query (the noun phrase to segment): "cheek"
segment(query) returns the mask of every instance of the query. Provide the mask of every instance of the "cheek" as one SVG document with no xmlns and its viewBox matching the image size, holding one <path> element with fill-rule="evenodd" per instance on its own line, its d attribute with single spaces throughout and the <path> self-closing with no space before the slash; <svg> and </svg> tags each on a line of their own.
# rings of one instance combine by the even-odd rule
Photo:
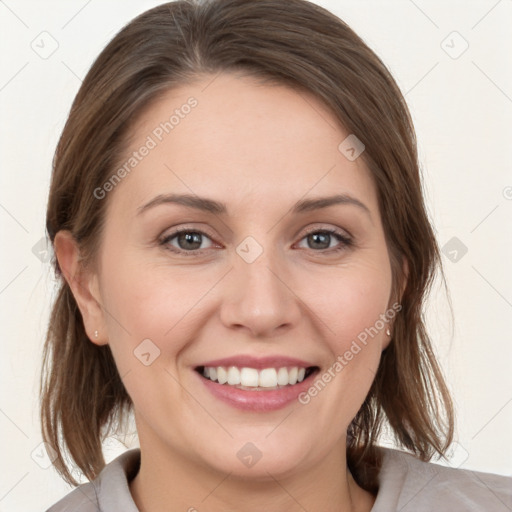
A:
<svg viewBox="0 0 512 512">
<path fill-rule="evenodd" d="M 140 260 L 134 261 L 127 257 L 116 259 L 115 263 L 106 261 L 103 268 L 102 289 L 101 293 L 107 320 L 110 344 L 121 374 L 138 366 L 137 356 L 141 350 L 144 354 L 149 351 L 151 357 L 158 356 L 159 364 L 163 363 L 171 369 L 175 366 L 177 357 L 188 340 L 200 326 L 202 319 L 203 304 L 201 300 L 215 284 L 219 277 L 210 272 L 170 270 Z"/>
<path fill-rule="evenodd" d="M 326 331 L 330 333 L 329 337 L 332 350 L 338 354 L 342 353 L 349 349 L 352 341 L 357 340 L 363 344 L 371 339 L 379 339 L 384 336 L 387 325 L 383 322 L 382 317 L 391 305 L 389 304 L 391 288 L 391 270 L 388 262 L 383 260 L 377 264 L 371 264 L 360 262 L 344 269 L 338 273 L 333 273 L 330 277 L 316 282 L 315 294 L 311 301 L 326 327 Z"/>
<path fill-rule="evenodd" d="M 333 310 L 332 321 L 332 329 L 335 334 L 330 338 L 330 348 L 334 358 L 340 365 L 335 366 L 339 373 L 343 373 L 346 380 L 346 385 L 359 386 L 365 383 L 369 386 L 377 368 L 382 350 L 387 324 L 385 320 L 389 296 L 389 288 L 383 289 L 375 284 L 362 287 L 359 280 L 357 288 L 347 289 L 345 293 L 340 294 L 337 304 L 337 316 Z"/>
<path fill-rule="evenodd" d="M 323 282 L 317 290 L 315 308 L 325 327 L 325 337 L 331 357 L 327 367 L 322 370 L 304 397 L 302 404 L 317 401 L 319 421 L 322 417 L 326 423 L 333 423 L 347 427 L 361 406 L 371 386 L 377 371 L 386 334 L 387 324 L 385 320 L 394 317 L 394 311 L 390 311 L 391 269 L 383 263 L 378 265 L 355 265 L 339 273 L 337 279 Z M 315 397 L 322 395 L 318 402 Z M 337 404 L 333 409 L 331 404 Z"/>
<path fill-rule="evenodd" d="M 172 419 L 171 411 L 175 411 L 177 407 L 190 407 L 190 398 L 178 383 L 180 355 L 197 325 L 198 316 L 200 308 L 194 306 L 212 285 L 203 280 L 202 285 L 194 286 L 182 276 L 172 280 L 163 278 L 164 272 L 149 268 L 143 264 L 132 265 L 118 260 L 116 266 L 111 266 L 109 272 L 105 272 L 103 285 L 110 346 L 120 375 L 128 393 L 134 402 L 136 410 L 146 418 L 151 418 L 155 411 L 160 411 L 158 420 L 164 425 Z"/>
</svg>

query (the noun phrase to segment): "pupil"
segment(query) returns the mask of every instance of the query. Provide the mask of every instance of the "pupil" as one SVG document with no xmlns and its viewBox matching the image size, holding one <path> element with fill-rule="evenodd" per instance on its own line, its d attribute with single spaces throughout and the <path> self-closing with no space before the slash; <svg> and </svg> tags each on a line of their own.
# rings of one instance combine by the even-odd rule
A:
<svg viewBox="0 0 512 512">
<path fill-rule="evenodd" d="M 198 233 L 181 233 L 178 238 L 179 243 L 180 247 L 190 249 L 196 249 L 200 247 L 201 243 L 201 235 Z M 185 247 L 181 246 L 184 241 Z M 192 247 L 189 245 L 186 244 L 192 244 Z M 194 246 L 195 243 L 198 246 Z"/>
<path fill-rule="evenodd" d="M 322 249 L 330 247 L 329 246 L 329 241 L 330 235 L 326 233 L 316 233 L 311 235 L 310 236 L 310 240 L 313 240 L 313 244 L 318 244 L 319 242 L 320 246 L 320 247 L 317 245 L 313 248 L 322 248 Z"/>
</svg>

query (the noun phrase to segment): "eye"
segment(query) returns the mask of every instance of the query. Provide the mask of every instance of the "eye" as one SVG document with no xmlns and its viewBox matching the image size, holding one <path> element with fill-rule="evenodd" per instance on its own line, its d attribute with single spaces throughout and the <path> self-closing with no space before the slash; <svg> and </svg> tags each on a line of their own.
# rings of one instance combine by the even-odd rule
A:
<svg viewBox="0 0 512 512">
<path fill-rule="evenodd" d="M 186 228 L 180 228 L 164 236 L 159 242 L 160 245 L 173 252 L 181 255 L 190 256 L 195 256 L 200 255 L 205 251 L 214 247 L 220 247 L 212 242 L 212 237 L 202 231 L 184 227 Z M 306 234 L 299 242 L 299 247 L 309 249 L 319 253 L 333 253 L 350 247 L 353 243 L 352 239 L 344 232 L 334 229 L 311 229 Z M 306 243 L 306 247 L 300 245 L 304 240 Z M 203 245 L 206 241 L 207 245 Z"/>
<path fill-rule="evenodd" d="M 350 237 L 343 232 L 333 229 L 315 229 L 310 231 L 301 239 L 301 243 L 304 239 L 307 245 L 306 248 L 315 250 L 315 252 L 334 252 L 342 250 L 352 245 L 352 241 Z M 331 244 L 333 242 L 338 242 L 338 244 L 333 247 Z"/>
<path fill-rule="evenodd" d="M 187 255 L 195 255 L 200 254 L 202 250 L 212 248 L 213 244 L 207 246 L 203 246 L 204 239 L 211 240 L 211 238 L 205 233 L 199 230 L 194 230 L 186 228 L 180 228 L 160 239 L 160 245 L 164 246 L 174 252 Z"/>
</svg>

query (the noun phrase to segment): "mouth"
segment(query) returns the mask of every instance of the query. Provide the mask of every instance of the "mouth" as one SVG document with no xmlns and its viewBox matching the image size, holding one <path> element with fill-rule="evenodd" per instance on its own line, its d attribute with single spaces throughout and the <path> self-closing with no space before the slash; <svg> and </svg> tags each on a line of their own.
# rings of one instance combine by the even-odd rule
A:
<svg viewBox="0 0 512 512">
<path fill-rule="evenodd" d="M 257 368 L 246 366 L 242 367 L 234 366 L 199 366 L 194 369 L 203 379 L 227 387 L 247 391 L 273 391 L 296 386 L 311 378 L 315 374 L 319 372 L 319 367 L 315 366 L 283 366 L 277 367 Z"/>
<path fill-rule="evenodd" d="M 309 388 L 313 379 L 320 371 L 320 367 L 301 359 L 278 354 L 262 357 L 246 354 L 239 354 L 227 358 L 204 361 L 199 365 L 192 368 L 200 382 L 209 396 L 241 411 L 257 413 L 264 413 L 284 408 L 297 402 L 299 396 Z"/>
</svg>

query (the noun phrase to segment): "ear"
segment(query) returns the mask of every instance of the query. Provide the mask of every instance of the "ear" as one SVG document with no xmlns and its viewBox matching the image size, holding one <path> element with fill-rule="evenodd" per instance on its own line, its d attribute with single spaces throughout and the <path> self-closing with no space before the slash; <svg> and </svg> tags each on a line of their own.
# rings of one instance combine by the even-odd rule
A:
<svg viewBox="0 0 512 512">
<path fill-rule="evenodd" d="M 400 294 L 400 298 L 399 302 L 401 302 L 401 298 L 403 297 L 403 294 L 407 285 L 408 280 L 409 276 L 409 267 L 407 259 L 403 255 L 402 270 L 403 280 L 401 285 Z"/>
<path fill-rule="evenodd" d="M 396 300 L 394 304 L 397 302 L 400 303 L 404 292 L 407 285 L 409 274 L 409 266 L 407 260 L 404 255 L 402 259 L 402 264 L 401 268 L 402 274 L 401 278 L 402 280 L 400 286 L 398 300 Z M 389 329 L 390 335 L 385 334 L 385 336 L 382 345 L 382 350 L 386 349 L 393 338 L 394 321 L 392 319 L 386 329 Z M 392 307 L 391 303 L 388 307 Z M 400 314 L 399 312 L 396 314 Z"/>
<path fill-rule="evenodd" d="M 61 271 L 69 286 L 80 310 L 87 335 L 92 342 L 98 345 L 104 345 L 108 343 L 105 319 L 100 297 L 97 274 L 85 270 L 81 261 L 79 248 L 74 238 L 70 232 L 66 230 L 61 230 L 56 235 L 54 241 L 54 249 Z M 98 336 L 94 336 L 97 330 Z"/>
</svg>

